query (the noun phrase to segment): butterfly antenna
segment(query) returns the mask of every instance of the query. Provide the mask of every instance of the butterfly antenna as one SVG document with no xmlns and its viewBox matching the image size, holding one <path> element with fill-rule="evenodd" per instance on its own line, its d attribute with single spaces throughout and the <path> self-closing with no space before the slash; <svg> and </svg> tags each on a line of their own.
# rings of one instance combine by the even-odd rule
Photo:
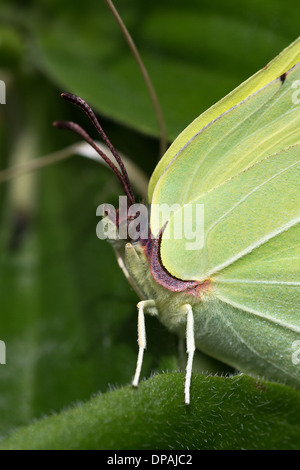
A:
<svg viewBox="0 0 300 470">
<path fill-rule="evenodd" d="M 64 129 L 70 130 L 77 134 L 89 144 L 108 165 L 116 175 L 120 181 L 124 190 L 124 191 L 130 202 L 130 204 L 134 204 L 135 200 L 130 186 L 130 190 L 122 173 L 118 169 L 107 156 L 96 144 L 93 140 L 83 128 L 79 125 L 73 122 L 69 121 L 55 121 L 53 124 L 55 128 L 66 130 Z"/>
<path fill-rule="evenodd" d="M 121 158 L 103 130 L 93 111 L 89 105 L 81 98 L 73 94 L 69 93 L 61 93 L 62 98 L 74 104 L 83 110 L 89 118 L 103 140 L 110 150 L 120 168 L 127 190 L 125 191 L 129 198 L 133 205 L 135 200 L 129 178 L 124 164 Z"/>
</svg>

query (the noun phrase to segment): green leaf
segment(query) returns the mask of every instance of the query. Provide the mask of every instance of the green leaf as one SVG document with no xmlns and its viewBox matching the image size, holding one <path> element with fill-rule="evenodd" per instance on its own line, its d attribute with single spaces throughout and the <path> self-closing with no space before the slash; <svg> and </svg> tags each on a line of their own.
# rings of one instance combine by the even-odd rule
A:
<svg viewBox="0 0 300 470">
<path fill-rule="evenodd" d="M 116 2 L 116 6 L 131 33 L 150 74 L 165 116 L 169 139 L 173 139 L 195 118 L 268 62 L 299 36 L 298 11 L 297 1 L 288 0 L 284 3 L 279 0 L 262 2 L 247 0 L 242 4 L 237 0 L 225 4 L 222 0 L 208 1 L 190 0 L 184 3 L 179 0 L 153 0 L 149 6 L 141 8 L 140 0 L 131 0 L 124 2 Z M 115 21 L 104 2 L 86 1 L 83 9 L 81 4 L 68 0 L 62 3 L 57 1 L 31 2 L 31 10 L 26 9 L 23 13 L 20 4 L 12 14 L 14 22 L 24 23 L 29 33 L 26 37 L 32 48 L 28 60 L 54 81 L 62 91 L 70 91 L 82 96 L 101 113 L 151 135 L 158 136 L 158 127 L 149 96 L 138 68 Z M 56 26 L 49 28 L 50 17 Z"/>
<path fill-rule="evenodd" d="M 139 450 L 196 449 L 298 449 L 300 444 L 300 395 L 287 387 L 262 381 L 256 381 L 246 376 L 241 375 L 228 378 L 193 376 L 192 385 L 192 405 L 186 406 L 183 402 L 184 374 L 165 374 L 156 376 L 142 383 L 138 390 L 127 387 L 94 397 L 88 402 L 39 421 L 17 431 L 1 443 L 0 449 L 99 449 L 115 450 L 132 449 Z"/>
</svg>

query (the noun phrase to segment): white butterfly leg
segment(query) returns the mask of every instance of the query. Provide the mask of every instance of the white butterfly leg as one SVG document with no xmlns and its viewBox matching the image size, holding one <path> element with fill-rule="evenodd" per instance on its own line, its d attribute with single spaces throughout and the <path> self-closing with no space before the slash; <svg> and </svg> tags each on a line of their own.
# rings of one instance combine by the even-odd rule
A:
<svg viewBox="0 0 300 470">
<path fill-rule="evenodd" d="M 155 314 L 155 310 L 152 308 L 155 308 L 155 302 L 152 300 L 145 300 L 147 301 L 142 301 L 138 303 L 137 308 L 138 306 L 138 343 L 139 349 L 136 369 L 134 377 L 132 382 L 132 386 L 136 387 L 138 386 L 141 370 L 143 359 L 144 351 L 146 348 L 146 334 L 145 323 L 144 308 L 151 308 L 151 314 Z"/>
<path fill-rule="evenodd" d="M 149 309 L 148 314 L 157 315 L 157 312 L 155 308 L 155 302 L 152 300 L 138 302 L 138 343 L 139 349 L 136 369 L 134 377 L 132 382 L 132 386 L 137 387 L 139 382 L 144 352 L 146 348 L 146 340 L 145 317 L 144 313 L 145 309 Z M 195 348 L 194 331 L 194 318 L 192 308 L 190 304 L 186 304 L 184 308 L 187 315 L 186 332 L 186 349 L 188 356 L 185 380 L 185 403 L 190 404 L 190 391 L 192 368 Z"/>
<path fill-rule="evenodd" d="M 192 309 L 191 305 L 187 304 L 186 303 L 185 307 L 187 311 L 186 337 L 186 349 L 188 356 L 187 364 L 186 368 L 185 385 L 185 404 L 190 404 L 190 391 L 191 379 L 193 360 L 195 348 L 194 329 L 194 318 Z"/>
</svg>

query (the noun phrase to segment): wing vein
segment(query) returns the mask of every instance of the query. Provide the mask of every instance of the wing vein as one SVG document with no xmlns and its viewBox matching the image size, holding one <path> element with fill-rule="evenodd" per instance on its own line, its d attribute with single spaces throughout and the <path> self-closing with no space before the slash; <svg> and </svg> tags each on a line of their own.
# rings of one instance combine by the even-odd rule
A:
<svg viewBox="0 0 300 470">
<path fill-rule="evenodd" d="M 232 331 L 234 335 L 238 338 L 240 342 L 244 344 L 247 348 L 264 361 L 270 364 L 276 369 L 282 372 L 283 372 L 293 378 L 294 378 L 294 376 L 286 370 L 274 363 L 274 362 L 258 353 L 258 351 L 253 347 L 248 344 L 243 337 L 239 335 L 235 328 L 233 327 L 232 323 L 225 319 L 223 314 L 219 312 L 220 316 L 224 319 L 223 320 Z M 277 326 L 282 326 L 286 327 L 286 325 L 282 322 L 278 322 L 280 323 L 274 322 L 279 325 Z M 300 329 L 298 329 L 294 327 L 292 327 L 293 331 L 300 332 Z M 219 299 L 221 300 L 227 304 L 229 303 L 225 299 Z M 266 320 L 272 321 L 271 319 L 267 317 L 262 317 Z M 252 312 L 248 310 L 247 310 L 249 313 L 256 314 L 256 312 Z M 231 302 L 229 304 L 233 305 Z"/>
<path fill-rule="evenodd" d="M 267 236 L 263 237 L 245 249 L 241 251 L 231 258 L 230 258 L 223 263 L 213 268 L 212 270 L 205 274 L 204 278 L 208 278 L 219 272 L 223 269 L 231 265 L 243 257 L 250 253 L 255 249 L 269 241 L 271 239 L 299 223 L 300 217 L 295 218 L 297 219 L 290 220 L 288 224 L 285 224 L 279 228 L 279 229 L 269 233 Z"/>
<path fill-rule="evenodd" d="M 300 162 L 298 161 L 294 163 L 276 173 L 266 180 L 260 184 L 256 186 L 249 192 L 244 196 L 226 212 L 220 217 L 210 226 L 206 232 L 206 241 L 210 232 L 226 217 L 231 213 L 239 206 L 244 202 L 253 194 L 275 178 L 289 170 L 291 168 L 295 166 Z"/>
</svg>

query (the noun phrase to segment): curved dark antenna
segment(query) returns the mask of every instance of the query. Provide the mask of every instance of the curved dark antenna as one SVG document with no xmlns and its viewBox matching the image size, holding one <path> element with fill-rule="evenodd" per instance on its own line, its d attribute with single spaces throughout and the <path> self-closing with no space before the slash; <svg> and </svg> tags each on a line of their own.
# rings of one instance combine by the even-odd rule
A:
<svg viewBox="0 0 300 470">
<path fill-rule="evenodd" d="M 100 135 L 105 143 L 107 145 L 118 164 L 120 168 L 126 183 L 128 189 L 131 195 L 131 199 L 134 200 L 134 197 L 129 179 L 126 169 L 122 160 L 114 147 L 103 130 L 93 111 L 89 105 L 81 98 L 73 94 L 69 93 L 62 93 L 61 95 L 63 99 L 72 103 L 81 108 L 85 112 Z"/>
<path fill-rule="evenodd" d="M 70 130 L 77 134 L 88 143 L 109 166 L 116 175 L 120 181 L 123 187 L 125 193 L 132 203 L 131 195 L 128 191 L 128 188 L 126 184 L 123 176 L 116 166 L 115 166 L 102 150 L 99 148 L 93 140 L 81 126 L 73 122 L 69 121 L 55 121 L 53 124 L 56 128 L 66 130 Z"/>
</svg>

